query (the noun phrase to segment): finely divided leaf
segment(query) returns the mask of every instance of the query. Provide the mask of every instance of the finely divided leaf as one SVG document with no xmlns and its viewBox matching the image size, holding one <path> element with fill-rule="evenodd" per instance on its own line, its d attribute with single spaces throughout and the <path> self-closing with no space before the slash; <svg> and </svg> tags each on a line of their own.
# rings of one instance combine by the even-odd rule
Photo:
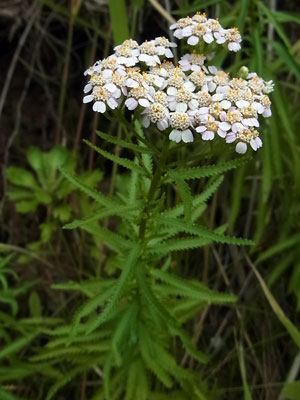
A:
<svg viewBox="0 0 300 400">
<path fill-rule="evenodd" d="M 87 144 L 94 150 L 100 154 L 104 157 L 116 163 L 117 164 L 122 166 L 130 170 L 133 170 L 140 173 L 140 174 L 148 176 L 151 175 L 147 170 L 140 167 L 140 166 L 133 162 L 125 158 L 119 157 L 104 150 L 96 146 L 87 140 L 83 141 Z"/>
<path fill-rule="evenodd" d="M 252 158 L 248 157 L 240 157 L 240 158 L 232 160 L 216 165 L 197 167 L 187 168 L 183 169 L 179 169 L 168 174 L 170 178 L 168 181 L 174 181 L 174 176 L 175 174 L 179 177 L 183 179 L 197 179 L 211 176 L 220 174 L 224 172 L 238 167 L 247 162 Z"/>
</svg>

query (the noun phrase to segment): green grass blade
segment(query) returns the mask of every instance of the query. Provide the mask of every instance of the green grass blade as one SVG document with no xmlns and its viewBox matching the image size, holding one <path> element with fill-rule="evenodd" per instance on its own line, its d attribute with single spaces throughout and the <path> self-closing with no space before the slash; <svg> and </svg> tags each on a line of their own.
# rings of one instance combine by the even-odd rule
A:
<svg viewBox="0 0 300 400">
<path fill-rule="evenodd" d="M 115 45 L 119 44 L 130 37 L 129 33 L 127 13 L 126 10 L 126 4 L 125 0 L 109 0 L 109 10 L 114 41 Z"/>
</svg>

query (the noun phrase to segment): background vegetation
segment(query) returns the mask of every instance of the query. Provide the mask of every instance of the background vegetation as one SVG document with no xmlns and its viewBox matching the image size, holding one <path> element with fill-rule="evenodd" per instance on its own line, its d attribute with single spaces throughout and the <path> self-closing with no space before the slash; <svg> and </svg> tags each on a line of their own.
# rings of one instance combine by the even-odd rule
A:
<svg viewBox="0 0 300 400">
<path fill-rule="evenodd" d="M 118 169 L 83 143 L 82 138 L 96 144 L 96 129 L 118 136 L 119 128 L 114 121 L 109 122 L 82 104 L 83 71 L 96 60 L 109 55 L 113 46 L 129 36 L 141 41 L 163 35 L 168 36 L 168 26 L 172 20 L 199 11 L 205 11 L 211 17 L 219 17 L 224 27 L 237 26 L 243 35 L 243 47 L 241 53 L 221 56 L 218 62 L 234 73 L 244 64 L 267 80 L 274 79 L 276 89 L 271 95 L 273 115 L 262 128 L 263 148 L 247 163 L 226 175 L 219 189 L 209 200 L 202 217 L 210 229 L 229 222 L 230 231 L 234 236 L 252 238 L 256 245 L 251 248 L 238 248 L 233 245 L 216 244 L 186 253 L 173 253 L 172 260 L 179 275 L 202 281 L 214 290 L 238 296 L 238 302 L 228 308 L 206 305 L 187 326 L 195 345 L 209 354 L 209 362 L 202 365 L 191 359 L 183 349 L 176 348 L 178 364 L 197 373 L 207 399 L 299 399 L 300 337 L 299 327 L 300 289 L 300 159 L 299 155 L 300 89 L 300 7 L 297 1 L 284 2 L 252 0 L 231 1 L 217 0 L 204 1 L 196 0 L 158 1 L 88 0 L 57 1 L 47 0 L 1 0 L 1 36 L 0 155 L 2 160 L 0 254 L 0 399 L 102 399 L 103 372 L 97 364 L 106 350 L 105 332 L 85 346 L 61 347 L 72 315 L 86 297 L 91 297 L 97 284 L 109 285 L 116 275 L 115 261 L 110 251 L 93 232 L 60 229 L 74 218 L 87 217 L 95 207 L 87 193 L 82 193 L 58 170 L 60 165 L 73 172 L 89 187 L 98 187 L 102 193 L 126 195 L 127 174 L 124 169 Z M 121 149 L 97 138 L 98 145 L 119 154 Z M 201 165 L 203 155 L 200 147 L 191 151 L 190 158 L 198 158 Z M 185 399 L 178 388 L 172 398 Z M 88 362 L 82 351 L 89 352 L 94 358 Z M 166 398 L 154 392 L 152 399 Z M 50 338 L 54 331 L 57 336 L 52 342 Z M 194 186 L 194 193 L 203 188 Z"/>
</svg>

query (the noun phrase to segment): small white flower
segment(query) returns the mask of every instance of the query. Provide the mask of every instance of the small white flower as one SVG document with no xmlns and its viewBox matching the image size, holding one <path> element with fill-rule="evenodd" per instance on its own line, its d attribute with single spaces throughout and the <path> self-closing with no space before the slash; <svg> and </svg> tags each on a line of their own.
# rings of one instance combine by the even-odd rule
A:
<svg viewBox="0 0 300 400">
<path fill-rule="evenodd" d="M 189 79 L 194 85 L 202 90 L 208 91 L 207 81 L 207 77 L 206 76 L 205 71 L 194 71 L 189 75 Z"/>
<path fill-rule="evenodd" d="M 225 36 L 226 40 L 228 43 L 228 49 L 231 51 L 237 52 L 238 51 L 241 49 L 241 45 L 240 44 L 242 40 L 241 36 L 237 28 L 231 28 L 233 29 L 229 29 L 225 30 Z"/>
<path fill-rule="evenodd" d="M 241 124 L 237 123 L 233 132 L 229 132 L 229 133 L 226 137 L 226 142 L 231 143 L 238 139 L 238 142 L 235 149 L 238 153 L 242 154 L 246 153 L 247 149 L 247 144 L 251 144 L 250 145 L 254 151 L 255 151 L 262 146 L 262 142 L 259 136 L 259 132 L 252 127 L 248 128 Z"/>
<path fill-rule="evenodd" d="M 219 93 L 222 92 L 228 88 L 229 90 L 228 84 L 230 80 L 229 75 L 223 71 L 218 70 L 215 66 L 209 66 L 208 68 L 209 72 L 213 75 L 208 79 L 208 81 L 207 85 L 210 92 L 214 91 L 218 88 L 217 92 Z"/>
<path fill-rule="evenodd" d="M 175 29 L 174 33 L 174 37 L 179 38 L 177 39 L 182 39 L 183 37 L 182 33 L 183 29 L 184 28 L 192 24 L 193 22 L 193 20 L 189 17 L 185 17 L 187 18 L 182 18 L 180 19 L 175 23 L 170 26 L 170 30 L 174 30 Z"/>
<path fill-rule="evenodd" d="M 160 64 L 161 62 L 158 56 L 158 51 L 155 45 L 155 41 L 146 41 L 140 45 L 139 49 L 140 51 L 139 60 L 143 62 L 148 66 L 155 66 L 156 64 Z"/>
<path fill-rule="evenodd" d="M 160 56 L 169 58 L 173 58 L 174 55 L 170 49 L 171 48 L 177 47 L 177 44 L 173 42 L 171 42 L 167 39 L 164 37 L 156 37 L 153 43 L 157 50 L 157 54 Z"/>
<path fill-rule="evenodd" d="M 268 94 L 274 91 L 274 83 L 271 79 L 270 81 L 264 81 L 264 84 L 263 93 Z"/>
<path fill-rule="evenodd" d="M 139 105 L 145 108 L 150 106 L 151 102 L 153 102 L 153 99 L 154 89 L 150 87 L 148 90 L 144 87 L 141 84 L 139 87 L 131 89 L 125 102 L 126 107 L 130 110 L 134 110 Z"/>
<path fill-rule="evenodd" d="M 176 111 L 176 112 L 170 114 L 171 126 L 173 128 L 169 135 L 169 139 L 178 143 L 182 140 L 182 141 L 186 143 L 193 142 L 194 138 L 192 132 L 189 128 L 191 124 L 190 120 L 189 115 L 185 112 Z"/>
<path fill-rule="evenodd" d="M 152 104 L 143 111 L 142 114 L 146 114 L 145 115 L 142 120 L 142 124 L 145 128 L 149 127 L 150 123 L 151 122 L 156 124 L 158 129 L 162 131 L 168 128 L 170 122 L 169 117 L 169 113 L 168 109 L 161 104 L 156 102 Z"/>
<path fill-rule="evenodd" d="M 94 101 L 93 107 L 93 111 L 103 113 L 106 111 L 107 105 L 112 109 L 114 109 L 119 106 L 118 105 L 118 101 L 117 99 L 121 96 L 121 92 L 119 88 L 113 91 L 113 87 L 111 87 L 95 86 L 91 95 L 88 95 L 83 98 L 83 103 L 87 103 L 93 101 Z"/>
<path fill-rule="evenodd" d="M 182 71 L 201 71 L 204 65 L 206 58 L 203 54 L 197 54 L 193 52 L 192 54 L 186 54 L 180 59 L 179 64 L 181 65 Z"/>
<path fill-rule="evenodd" d="M 216 132 L 220 137 L 225 138 L 226 135 L 228 130 L 230 130 L 231 126 L 226 122 L 221 122 L 216 120 L 212 115 L 208 114 L 204 115 L 200 115 L 200 125 L 196 129 L 197 132 L 201 133 L 203 141 L 204 140 L 213 140 L 215 136 Z"/>
<path fill-rule="evenodd" d="M 192 110 L 197 108 L 198 106 L 198 102 L 195 97 L 195 96 L 192 92 L 194 88 L 187 84 L 190 82 L 186 82 L 180 89 L 177 89 L 173 87 L 167 89 L 168 97 L 169 107 L 171 111 L 175 110 L 178 104 L 184 104 Z"/>
<path fill-rule="evenodd" d="M 203 39 L 207 44 L 211 43 L 214 39 L 213 35 L 210 29 L 204 24 L 199 24 L 188 26 L 185 28 L 183 28 L 182 33 L 183 37 L 187 37 L 188 38 L 187 43 L 190 45 L 194 46 L 198 44 L 200 39 Z"/>
</svg>

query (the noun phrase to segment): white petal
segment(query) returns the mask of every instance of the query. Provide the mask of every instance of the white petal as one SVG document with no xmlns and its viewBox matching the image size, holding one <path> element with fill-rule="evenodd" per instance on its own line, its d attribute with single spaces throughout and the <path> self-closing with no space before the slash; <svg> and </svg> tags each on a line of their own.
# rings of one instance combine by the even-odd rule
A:
<svg viewBox="0 0 300 400">
<path fill-rule="evenodd" d="M 193 139 L 193 135 L 190 129 L 189 129 L 182 131 L 182 138 L 183 142 L 187 143 L 192 142 L 193 142 L 194 138 Z"/>
<path fill-rule="evenodd" d="M 234 103 L 238 106 L 236 107 L 242 108 L 247 107 L 249 106 L 249 102 L 245 100 L 239 100 Z"/>
<path fill-rule="evenodd" d="M 205 35 L 204 33 L 203 39 L 205 42 L 209 44 L 210 43 L 214 40 L 214 39 L 211 33 L 206 33 Z"/>
<path fill-rule="evenodd" d="M 253 102 L 255 103 L 252 103 L 252 108 L 258 112 L 260 114 L 262 114 L 264 112 L 265 108 L 263 105 L 257 102 Z"/>
<path fill-rule="evenodd" d="M 165 52 L 165 56 L 168 58 L 172 58 L 173 56 L 173 54 L 171 50 L 170 49 L 166 49 Z"/>
<path fill-rule="evenodd" d="M 231 102 L 227 100 L 222 100 L 220 103 L 221 107 L 226 110 L 230 108 L 231 106 Z"/>
<path fill-rule="evenodd" d="M 226 143 L 231 143 L 235 141 L 236 139 L 236 134 L 235 134 L 231 132 L 232 133 L 227 134 L 226 139 Z"/>
<path fill-rule="evenodd" d="M 187 41 L 188 44 L 191 45 L 197 45 L 199 41 L 199 38 L 196 36 L 190 36 Z"/>
<path fill-rule="evenodd" d="M 193 27 L 191 24 L 190 26 L 188 26 L 182 29 L 182 36 L 184 37 L 188 37 L 192 35 Z"/>
<path fill-rule="evenodd" d="M 194 109 L 198 108 L 199 103 L 198 102 L 197 100 L 193 99 L 188 103 L 190 109 L 192 110 L 196 110 Z"/>
<path fill-rule="evenodd" d="M 168 87 L 167 92 L 167 94 L 172 96 L 176 96 L 177 92 L 177 89 L 174 87 Z"/>
<path fill-rule="evenodd" d="M 209 113 L 209 107 L 201 107 L 198 111 L 200 115 L 204 115 Z"/>
<path fill-rule="evenodd" d="M 217 40 L 218 45 L 219 44 L 223 44 L 226 40 L 224 35 L 223 34 L 219 32 L 215 32 L 214 35 Z"/>
<path fill-rule="evenodd" d="M 173 100 L 169 101 L 168 108 L 169 106 L 170 111 L 175 111 L 177 106 L 177 101 L 176 103 L 175 97 Z"/>
<path fill-rule="evenodd" d="M 122 93 L 120 89 L 118 87 L 117 89 L 114 93 L 113 91 L 113 97 L 117 99 L 121 96 Z"/>
<path fill-rule="evenodd" d="M 255 140 L 256 139 L 251 139 L 250 141 L 250 145 L 255 152 L 257 149 L 257 144 Z"/>
<path fill-rule="evenodd" d="M 133 78 L 128 78 L 126 81 L 126 86 L 131 88 L 135 88 L 139 87 L 139 86 L 138 82 L 132 79 Z"/>
<path fill-rule="evenodd" d="M 202 133 L 206 131 L 206 127 L 204 126 L 198 126 L 196 129 L 196 130 L 198 133 Z"/>
<path fill-rule="evenodd" d="M 236 133 L 239 131 L 243 131 L 245 127 L 240 123 L 237 122 L 237 123 L 232 124 L 232 130 L 235 134 Z"/>
<path fill-rule="evenodd" d="M 92 88 L 92 85 L 89 83 L 85 85 L 84 89 L 84 93 L 88 93 Z"/>
<path fill-rule="evenodd" d="M 238 142 L 235 148 L 236 152 L 240 154 L 242 154 L 246 153 L 247 149 L 247 144 L 243 142 Z"/>
<path fill-rule="evenodd" d="M 117 86 L 116 85 L 112 83 L 109 83 L 105 85 L 105 88 L 111 93 L 115 92 L 117 90 Z"/>
<path fill-rule="evenodd" d="M 207 83 L 209 84 L 207 85 L 210 92 L 212 92 L 216 89 L 217 85 L 213 82 L 212 81 Z"/>
<path fill-rule="evenodd" d="M 146 98 L 142 98 L 138 100 L 138 102 L 141 106 L 145 107 L 149 107 L 150 105 L 150 104 L 149 100 L 145 99 Z"/>
<path fill-rule="evenodd" d="M 195 89 L 195 85 L 190 81 L 188 81 L 183 84 L 183 88 L 191 92 L 193 92 Z"/>
<path fill-rule="evenodd" d="M 125 102 L 126 107 L 130 110 L 134 110 L 138 105 L 138 102 L 133 98 L 128 98 Z"/>
<path fill-rule="evenodd" d="M 93 101 L 94 97 L 93 95 L 88 95 L 83 98 L 83 103 L 87 103 Z"/>
<path fill-rule="evenodd" d="M 183 37 L 182 33 L 182 29 L 177 29 L 174 31 L 174 35 L 173 33 L 174 37 L 176 37 L 178 39 L 182 39 Z"/>
<path fill-rule="evenodd" d="M 235 42 L 230 42 L 228 45 L 228 49 L 231 51 L 237 52 L 238 51 L 241 49 L 241 45 Z"/>
<path fill-rule="evenodd" d="M 208 69 L 210 73 L 214 75 L 217 74 L 218 70 L 217 67 L 213 66 L 208 66 Z"/>
<path fill-rule="evenodd" d="M 162 131 L 168 128 L 169 124 L 169 122 L 167 118 L 165 118 L 163 119 L 157 123 L 157 126 L 160 131 Z"/>
<path fill-rule="evenodd" d="M 260 138 L 258 137 L 256 137 L 255 142 L 256 140 L 257 148 L 261 148 L 263 144 Z"/>
<path fill-rule="evenodd" d="M 100 101 L 96 101 L 93 106 L 93 110 L 96 112 L 104 113 L 106 110 L 106 106 L 104 102 Z"/>
<path fill-rule="evenodd" d="M 224 122 L 227 121 L 227 115 L 225 111 L 221 111 L 219 115 L 220 121 Z"/>
<path fill-rule="evenodd" d="M 220 122 L 219 127 L 224 131 L 229 131 L 227 130 L 231 129 L 231 125 L 229 123 L 225 122 Z"/>
<path fill-rule="evenodd" d="M 202 138 L 204 140 L 213 140 L 214 138 L 214 132 L 211 131 L 207 131 L 203 133 Z"/>
<path fill-rule="evenodd" d="M 212 101 L 222 101 L 224 97 L 224 94 L 220 93 L 217 93 L 212 96 Z"/>
<path fill-rule="evenodd" d="M 218 128 L 217 132 L 220 137 L 225 138 L 227 133 L 226 132 L 226 131 L 221 130 L 223 129 Z"/>
<path fill-rule="evenodd" d="M 263 117 L 266 118 L 271 117 L 272 113 L 270 108 L 267 108 L 262 114 Z"/>
<path fill-rule="evenodd" d="M 142 119 L 142 123 L 143 127 L 148 128 L 150 124 L 150 118 L 146 116 Z"/>
<path fill-rule="evenodd" d="M 139 56 L 139 60 L 141 61 L 148 62 L 150 60 L 150 56 L 146 54 L 142 54 Z"/>
<path fill-rule="evenodd" d="M 118 107 L 118 102 L 114 99 L 116 98 L 111 97 L 107 102 L 107 103 L 111 109 L 114 109 Z"/>
<path fill-rule="evenodd" d="M 179 143 L 181 141 L 181 137 L 182 137 L 181 131 L 179 131 L 175 129 L 174 130 L 173 129 L 169 135 L 169 139 L 176 142 L 177 143 Z"/>
<path fill-rule="evenodd" d="M 176 112 L 180 112 L 182 113 L 186 112 L 187 108 L 187 104 L 185 103 L 178 103 L 176 107 Z"/>
</svg>

